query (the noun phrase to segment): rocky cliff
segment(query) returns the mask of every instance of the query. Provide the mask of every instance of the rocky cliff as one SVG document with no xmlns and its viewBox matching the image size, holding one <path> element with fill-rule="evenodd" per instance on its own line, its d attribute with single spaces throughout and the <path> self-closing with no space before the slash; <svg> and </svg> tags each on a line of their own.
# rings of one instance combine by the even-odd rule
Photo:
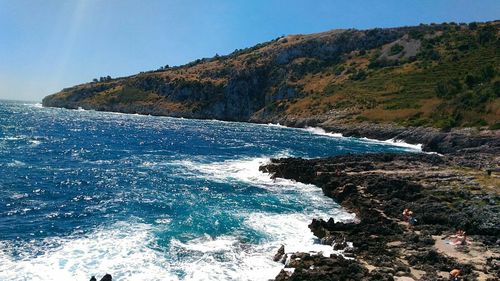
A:
<svg viewBox="0 0 500 281">
<path fill-rule="evenodd" d="M 286 36 L 246 49 L 236 50 L 229 55 L 197 60 L 183 66 L 163 68 L 123 78 L 105 79 L 68 88 L 43 99 L 43 105 L 49 107 L 81 108 L 98 110 L 192 118 L 258 122 L 270 122 L 298 126 L 323 123 L 332 127 L 357 124 L 389 124 L 400 127 L 417 126 L 442 128 L 465 127 L 496 128 L 500 126 L 500 85 L 499 22 L 463 24 L 448 23 L 396 28 L 363 30 L 334 30 L 315 34 Z"/>
</svg>

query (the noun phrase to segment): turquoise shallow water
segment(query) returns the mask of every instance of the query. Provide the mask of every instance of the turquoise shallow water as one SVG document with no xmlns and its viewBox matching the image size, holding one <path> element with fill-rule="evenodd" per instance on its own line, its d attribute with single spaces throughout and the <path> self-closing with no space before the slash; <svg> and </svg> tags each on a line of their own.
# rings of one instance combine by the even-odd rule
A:
<svg viewBox="0 0 500 281">
<path fill-rule="evenodd" d="M 98 112 L 43 108 L 38 103 L 0 102 L 0 280 L 88 280 L 91 275 L 109 272 L 118 280 L 260 280 L 274 277 L 282 267 L 270 259 L 280 244 L 285 244 L 287 250 L 328 251 L 324 246 L 316 245 L 307 225 L 313 217 L 352 219 L 351 215 L 340 209 L 316 187 L 283 180 L 272 181 L 268 175 L 259 172 L 258 167 L 273 157 L 318 157 L 346 153 L 361 153 L 385 151 L 416 151 L 412 148 L 392 146 L 385 143 L 333 136 L 316 129 L 303 130 L 271 125 L 261 125 L 202 120 L 192 120 Z"/>
</svg>

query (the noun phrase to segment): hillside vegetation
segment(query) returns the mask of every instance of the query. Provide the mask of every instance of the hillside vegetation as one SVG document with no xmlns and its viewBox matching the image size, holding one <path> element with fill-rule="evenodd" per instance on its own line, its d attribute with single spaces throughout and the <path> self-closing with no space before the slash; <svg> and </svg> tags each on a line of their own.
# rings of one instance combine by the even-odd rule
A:
<svg viewBox="0 0 500 281">
<path fill-rule="evenodd" d="M 65 89 L 44 99 L 44 106 L 88 109 L 171 116 L 257 122 L 280 122 L 313 117 L 347 124 L 360 122 L 391 123 L 406 126 L 426 126 L 442 128 L 469 127 L 500 128 L 500 56 L 499 21 L 485 23 L 457 24 L 453 23 L 424 25 L 410 27 L 364 30 L 336 30 L 308 35 L 291 35 L 245 49 L 235 51 L 229 55 L 197 60 L 184 66 L 162 68 L 124 78 L 99 80 Z"/>
</svg>

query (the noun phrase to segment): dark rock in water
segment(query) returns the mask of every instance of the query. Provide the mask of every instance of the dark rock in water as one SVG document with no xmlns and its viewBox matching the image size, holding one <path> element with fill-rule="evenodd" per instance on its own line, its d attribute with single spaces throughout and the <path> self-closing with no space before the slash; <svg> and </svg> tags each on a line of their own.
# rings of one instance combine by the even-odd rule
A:
<svg viewBox="0 0 500 281">
<path fill-rule="evenodd" d="M 326 233 L 324 226 L 326 223 L 321 219 L 313 219 L 311 223 L 308 227 L 309 227 L 315 236 L 321 239 L 325 237 L 327 235 L 327 231 Z"/>
<path fill-rule="evenodd" d="M 273 261 L 277 262 L 282 260 L 285 254 L 285 250 L 284 245 L 281 245 L 281 246 L 278 250 L 273 259 Z"/>
<path fill-rule="evenodd" d="M 105 274 L 101 279 L 100 281 L 112 281 L 112 276 L 109 274 Z"/>
<path fill-rule="evenodd" d="M 333 245 L 333 249 L 336 250 L 343 250 L 347 248 L 348 246 L 346 242 L 344 237 L 341 237 L 337 238 Z"/>
<path fill-rule="evenodd" d="M 322 238 L 320 238 L 320 243 L 323 245 L 333 245 L 333 242 L 334 244 L 336 238 L 335 237 L 331 235 L 328 235 Z"/>
<path fill-rule="evenodd" d="M 276 276 L 274 280 L 278 281 L 282 281 L 289 280 L 291 273 L 288 272 L 283 269 L 282 269 L 278 275 Z"/>
</svg>

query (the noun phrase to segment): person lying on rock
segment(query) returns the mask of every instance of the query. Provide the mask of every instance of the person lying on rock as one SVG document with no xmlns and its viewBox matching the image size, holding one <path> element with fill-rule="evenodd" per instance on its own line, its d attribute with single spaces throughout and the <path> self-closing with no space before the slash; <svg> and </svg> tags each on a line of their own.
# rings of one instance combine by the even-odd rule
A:
<svg viewBox="0 0 500 281">
<path fill-rule="evenodd" d="M 457 246 L 460 245 L 465 246 L 471 243 L 467 240 L 467 236 L 465 232 L 461 232 L 463 233 L 461 235 L 456 237 L 457 238 L 452 244 Z"/>
<path fill-rule="evenodd" d="M 411 227 L 415 226 L 417 222 L 417 220 L 414 216 L 410 216 L 409 219 L 409 223 Z"/>
<path fill-rule="evenodd" d="M 403 211 L 403 216 L 404 216 L 406 221 L 409 223 L 411 229 L 417 222 L 417 220 L 413 214 L 412 210 L 406 209 Z"/>
<path fill-rule="evenodd" d="M 464 236 L 465 235 L 465 231 L 463 231 L 463 230 L 459 228 L 459 230 L 458 228 L 455 234 L 446 236 L 445 238 L 460 238 Z"/>
<path fill-rule="evenodd" d="M 409 221 L 409 217 L 410 217 L 411 210 L 407 208 L 406 207 L 403 211 L 403 214 L 402 212 L 404 220 L 407 222 Z"/>
<path fill-rule="evenodd" d="M 462 272 L 458 269 L 452 269 L 454 270 L 450 271 L 450 281 L 458 281 L 460 280 L 459 277 L 461 273 Z"/>
</svg>

